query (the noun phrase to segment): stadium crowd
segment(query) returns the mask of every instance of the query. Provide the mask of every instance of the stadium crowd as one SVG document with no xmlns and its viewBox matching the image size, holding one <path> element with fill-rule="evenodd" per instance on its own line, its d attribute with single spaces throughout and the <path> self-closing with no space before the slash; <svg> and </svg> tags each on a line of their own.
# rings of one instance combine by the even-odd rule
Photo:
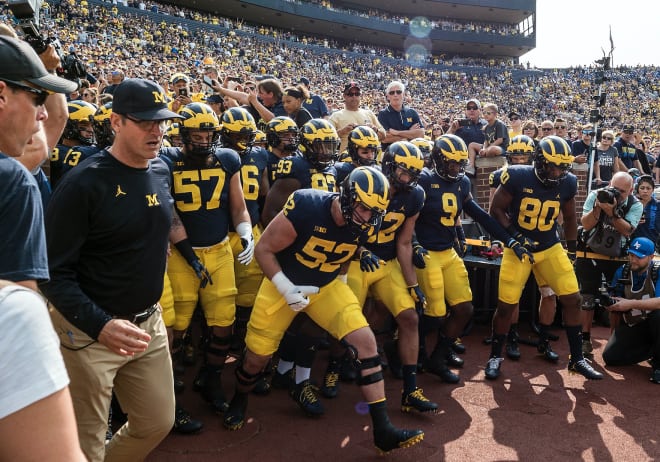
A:
<svg viewBox="0 0 660 462">
<path fill-rule="evenodd" d="M 597 134 L 589 120 L 597 68 L 524 71 L 506 67 L 453 70 L 451 66 L 413 65 L 403 58 L 307 37 L 293 39 L 288 32 L 154 2 L 102 2 L 61 0 L 44 3 L 42 27 L 89 67 L 79 89 L 67 93 L 68 119 L 51 157 L 52 202 L 46 206 L 45 227 L 47 237 L 50 281 L 42 274 L 34 278 L 50 300 L 71 382 L 82 449 L 94 461 L 110 453 L 144 458 L 171 428 L 193 434 L 203 426 L 177 404 L 173 391 L 182 388 L 181 371 L 191 358 L 190 325 L 198 305 L 206 318 L 204 361 L 194 383 L 231 431 L 244 426 L 249 392 L 264 393 L 284 387 L 307 415 L 324 413 L 309 378 L 314 355 L 286 357 L 287 352 L 315 351 L 322 335 L 295 315 L 300 310 L 342 342 L 330 345 L 330 360 L 320 392 L 327 398 L 337 397 L 338 377 L 353 375 L 368 404 L 376 446 L 382 453 L 421 442 L 423 430 L 395 428 L 386 411 L 380 354 L 361 307 L 368 293 L 376 293 L 398 324 L 398 336 L 383 347 L 392 373 L 403 380 L 401 410 L 434 413 L 439 408 L 415 384 L 419 367 L 451 384 L 461 379 L 449 369 L 462 366 L 460 337 L 472 315 L 472 295 L 463 260 L 466 242 L 459 217 L 465 212 L 502 243 L 507 282 L 500 281 L 500 297 L 485 378 L 498 379 L 505 340 L 526 280 L 532 270 L 545 297 L 560 299 L 571 355 L 567 370 L 593 380 L 604 378 L 587 360 L 591 339 L 582 312 L 612 306 L 611 311 L 626 311 L 620 301 L 585 306 L 574 271 L 578 222 L 594 231 L 601 218 L 630 245 L 619 257 L 629 258 L 635 283 L 657 298 L 649 269 L 658 239 L 652 177 L 642 177 L 636 187 L 628 169 L 651 171 L 660 152 L 658 67 L 608 70 L 607 98 L 600 123 L 598 186 L 609 184 L 612 198 L 592 193 L 583 217 L 574 204 L 578 181 L 569 171 L 573 161 L 585 163 L 585 148 Z M 63 94 L 73 86 L 55 80 L 34 53 L 3 37 L 3 50 L 12 67 L 0 71 L 0 92 L 32 95 L 38 123 L 45 122 L 46 82 Z M 506 156 L 507 162 L 524 155 L 523 165 L 500 171 L 490 216 L 472 198 L 469 178 L 481 156 Z M 644 350 L 632 359 L 621 353 L 624 330 L 617 330 L 619 346 L 609 348 L 609 365 L 653 359 L 651 382 L 660 383 L 660 358 Z M 128 422 L 103 446 L 112 387 L 128 414 Z M 225 399 L 220 378 L 229 352 L 239 356 L 232 399 Z M 549 321 L 544 317 L 539 351 L 550 363 L 558 361 L 548 342 Z M 647 302 L 650 314 L 623 326 L 657 325 L 660 308 Z M 281 358 L 268 381 L 261 373 L 276 350 Z M 129 283 L 124 276 L 144 262 L 147 269 Z M 566 250 L 559 241 L 559 212 L 563 216 Z M 113 216 L 86 221 L 106 206 Z M 132 208 L 128 215 L 112 205 L 119 199 Z M 630 300 L 630 288 L 621 286 L 615 296 Z M 4 5 L 0 19 L 11 25 L 9 9 Z M 27 139 L 9 155 L 20 158 Z M 30 171 L 45 182 L 43 172 L 31 165 Z M 150 16 L 134 15 L 130 8 L 152 12 Z M 119 258 L 116 251 L 131 248 L 130 256 Z M 100 377 L 95 390 L 86 385 L 93 377 Z M 51 192 L 42 187 L 42 200 L 46 205 Z M 321 220 L 318 226 L 307 219 L 313 213 Z M 608 282 L 616 267 L 601 273 Z M 27 175 L 15 166 L 11 175 Z M 465 29 L 493 26 L 465 24 Z M 335 163 L 341 145 L 343 161 Z"/>
</svg>

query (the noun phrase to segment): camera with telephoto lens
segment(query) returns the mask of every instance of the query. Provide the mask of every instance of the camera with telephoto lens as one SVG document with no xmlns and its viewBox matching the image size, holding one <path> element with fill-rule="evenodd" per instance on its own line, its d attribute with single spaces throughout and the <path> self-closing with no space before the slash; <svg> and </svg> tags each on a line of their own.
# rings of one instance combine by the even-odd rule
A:
<svg viewBox="0 0 660 462">
<path fill-rule="evenodd" d="M 597 198 L 600 203 L 604 203 L 613 204 L 619 200 L 621 194 L 619 190 L 615 188 L 611 187 L 606 187 L 597 191 Z"/>
<path fill-rule="evenodd" d="M 39 31 L 39 11 L 41 4 L 41 0 L 7 0 L 7 5 L 16 19 L 19 27 L 23 34 L 25 41 L 34 49 L 37 54 L 41 54 L 45 52 L 49 45 L 53 45 L 57 53 L 61 63 L 61 67 L 57 69 L 57 74 L 62 77 L 79 83 L 79 80 L 87 76 L 86 64 L 72 51 L 66 56 L 62 49 L 61 43 L 56 38 L 46 38 L 41 35 Z"/>
</svg>

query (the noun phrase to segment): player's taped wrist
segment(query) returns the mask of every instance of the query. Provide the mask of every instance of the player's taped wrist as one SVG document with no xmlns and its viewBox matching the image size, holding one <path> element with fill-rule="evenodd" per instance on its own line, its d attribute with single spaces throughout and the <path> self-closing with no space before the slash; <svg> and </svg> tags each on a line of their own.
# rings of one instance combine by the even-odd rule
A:
<svg viewBox="0 0 660 462">
<path fill-rule="evenodd" d="M 196 261 L 200 259 L 198 257 L 195 253 L 190 243 L 188 238 L 186 238 L 174 244 L 175 248 L 176 248 L 184 259 L 191 265 Z"/>
<path fill-rule="evenodd" d="M 294 291 L 295 287 L 291 280 L 281 271 L 278 271 L 271 279 L 271 281 L 275 286 L 280 294 L 284 296 Z"/>
</svg>

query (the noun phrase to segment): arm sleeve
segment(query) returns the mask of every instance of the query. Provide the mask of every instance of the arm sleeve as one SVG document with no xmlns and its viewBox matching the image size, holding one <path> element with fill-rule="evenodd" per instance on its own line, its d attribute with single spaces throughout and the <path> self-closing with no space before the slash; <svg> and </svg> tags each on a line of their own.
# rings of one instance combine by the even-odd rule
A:
<svg viewBox="0 0 660 462">
<path fill-rule="evenodd" d="M 88 297 L 82 290 L 78 281 L 77 272 L 81 249 L 88 236 L 89 226 L 89 216 L 94 212 L 90 210 L 90 194 L 71 182 L 67 182 L 60 185 L 49 206 L 46 216 L 46 236 L 51 279 L 48 283 L 41 284 L 40 288 L 59 312 L 70 322 L 94 339 L 98 339 L 98 335 L 105 325 L 112 317 Z"/>
<path fill-rule="evenodd" d="M 505 229 L 482 208 L 471 199 L 464 203 L 464 210 L 479 223 L 484 226 L 491 236 L 505 243 L 509 241 L 512 237 Z"/>
</svg>

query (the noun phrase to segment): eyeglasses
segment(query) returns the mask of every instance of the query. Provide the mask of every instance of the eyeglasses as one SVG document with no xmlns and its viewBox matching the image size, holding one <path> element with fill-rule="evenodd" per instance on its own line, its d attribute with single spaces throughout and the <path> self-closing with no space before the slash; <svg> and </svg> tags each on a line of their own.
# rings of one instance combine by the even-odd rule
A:
<svg viewBox="0 0 660 462">
<path fill-rule="evenodd" d="M 165 131 L 168 125 L 168 120 L 141 120 L 130 117 L 126 115 L 124 117 L 134 123 L 140 128 L 145 131 L 149 131 L 153 130 L 153 128 L 157 126 L 161 132 Z"/>
<path fill-rule="evenodd" d="M 359 92 L 350 92 L 345 94 L 347 95 L 345 96 L 353 97 L 357 97 L 361 95 L 361 93 Z M 390 94 L 392 94 L 391 92 Z"/>
<path fill-rule="evenodd" d="M 558 130 L 562 129 L 566 129 L 568 127 L 565 125 L 558 125 L 553 127 Z"/>
<path fill-rule="evenodd" d="M 256 87 L 254 86 L 247 86 L 246 89 L 248 90 L 255 91 L 256 89 Z"/>
<path fill-rule="evenodd" d="M 47 91 L 34 88 L 18 82 L 2 79 L 8 86 L 13 88 L 31 93 L 37 97 L 34 100 L 36 106 L 40 106 L 44 105 L 49 94 Z"/>
<path fill-rule="evenodd" d="M 633 134 L 634 132 L 634 130 L 629 130 L 627 129 L 622 131 L 624 132 L 622 133 L 627 134 Z"/>
<path fill-rule="evenodd" d="M 511 122 L 512 121 L 519 120 L 521 119 L 517 116 L 514 116 L 510 117 Z"/>
<path fill-rule="evenodd" d="M 553 129 L 553 127 L 542 127 L 541 130 L 544 131 L 552 131 Z"/>
<path fill-rule="evenodd" d="M 614 138 L 610 136 L 604 136 L 603 135 L 602 140 L 608 140 L 612 141 Z"/>
<path fill-rule="evenodd" d="M 403 93 L 403 91 L 399 89 L 400 90 L 393 90 L 389 91 L 389 95 L 395 95 L 395 94 L 399 95 Z"/>
<path fill-rule="evenodd" d="M 473 106 L 467 106 L 467 110 L 477 110 L 478 108 L 479 107 Z"/>
<path fill-rule="evenodd" d="M 582 134 L 584 135 L 593 136 L 595 134 L 594 131 L 588 130 L 582 130 Z"/>
<path fill-rule="evenodd" d="M 493 111 L 484 111 L 484 113 L 482 114 L 486 115 L 490 115 L 494 113 Z"/>
</svg>

